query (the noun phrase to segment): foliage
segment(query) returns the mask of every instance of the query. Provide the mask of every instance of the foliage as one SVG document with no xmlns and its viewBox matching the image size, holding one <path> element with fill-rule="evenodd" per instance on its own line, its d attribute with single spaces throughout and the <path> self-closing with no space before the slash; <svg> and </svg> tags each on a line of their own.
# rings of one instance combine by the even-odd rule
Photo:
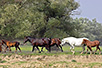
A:
<svg viewBox="0 0 102 68">
<path fill-rule="evenodd" d="M 96 39 L 101 41 L 102 39 L 102 24 L 97 22 L 96 19 L 93 19 L 91 22 L 89 19 L 85 18 L 78 18 L 80 19 L 76 18 L 74 21 L 76 22 L 78 27 L 80 27 L 76 30 L 79 32 L 80 37 L 87 37 L 91 40 L 95 40 Z M 80 29 L 79 30 L 79 28 L 80 28 Z"/>
<path fill-rule="evenodd" d="M 71 23 L 70 22 L 70 16 L 73 10 L 77 9 L 79 5 L 78 4 L 78 3 L 73 0 L 9 0 L 11 1 L 7 0 L 1 0 L 0 3 L 1 4 L 0 11 L 0 35 L 4 37 L 13 38 L 24 38 L 26 36 L 31 36 L 39 38 L 44 37 L 60 37 L 62 38 L 68 35 L 68 31 L 67 29 L 69 26 L 65 26 Z M 73 31 L 73 27 L 71 27 L 69 30 L 72 29 Z M 70 25 L 71 26 L 74 26 L 72 25 L 74 24 Z"/>
</svg>

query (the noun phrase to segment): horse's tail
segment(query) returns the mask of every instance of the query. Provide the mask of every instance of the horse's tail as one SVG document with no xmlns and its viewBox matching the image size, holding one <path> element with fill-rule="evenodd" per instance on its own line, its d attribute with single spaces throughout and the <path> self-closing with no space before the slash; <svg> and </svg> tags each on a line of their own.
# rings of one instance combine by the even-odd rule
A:
<svg viewBox="0 0 102 68">
<path fill-rule="evenodd" d="M 99 47 L 101 43 L 99 40 Z"/>
</svg>

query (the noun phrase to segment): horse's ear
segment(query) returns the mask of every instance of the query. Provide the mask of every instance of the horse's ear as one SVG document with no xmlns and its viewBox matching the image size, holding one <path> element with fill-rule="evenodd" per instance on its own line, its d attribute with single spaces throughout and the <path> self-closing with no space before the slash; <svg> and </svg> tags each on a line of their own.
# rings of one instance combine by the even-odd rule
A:
<svg viewBox="0 0 102 68">
<path fill-rule="evenodd" d="M 86 40 L 88 39 L 83 39 L 84 42 L 88 41 Z"/>
<path fill-rule="evenodd" d="M 51 40 L 53 38 L 48 38 Z"/>
<path fill-rule="evenodd" d="M 61 38 L 58 39 L 61 40 Z"/>
</svg>

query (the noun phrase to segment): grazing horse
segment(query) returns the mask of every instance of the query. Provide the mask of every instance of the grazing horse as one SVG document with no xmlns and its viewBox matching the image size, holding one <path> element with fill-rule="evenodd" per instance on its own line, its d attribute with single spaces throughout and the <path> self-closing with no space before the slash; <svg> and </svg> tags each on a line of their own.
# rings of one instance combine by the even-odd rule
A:
<svg viewBox="0 0 102 68">
<path fill-rule="evenodd" d="M 96 47 L 96 49 L 94 53 L 94 55 L 99 48 L 99 54 L 101 54 L 101 51 L 99 47 L 100 43 L 98 40 L 92 41 L 86 40 L 88 39 L 83 39 L 83 40 L 82 44 L 86 44 L 87 48 L 87 52 L 86 53 L 88 52 L 88 49 L 90 49 L 90 54 L 92 54 L 92 50 L 91 47 Z"/>
<path fill-rule="evenodd" d="M 61 43 L 60 39 L 58 38 L 53 38 L 52 40 L 51 38 L 51 42 L 49 48 L 50 52 L 51 51 L 51 47 L 55 45 L 58 47 L 56 48 L 59 48 L 59 46 L 62 52 L 63 52 L 62 46 L 60 45 Z M 42 52 L 43 50 L 43 46 L 41 50 Z"/>
<path fill-rule="evenodd" d="M 5 51 L 5 53 L 8 47 L 10 52 L 11 50 L 10 46 L 11 47 L 15 47 L 16 49 L 15 53 L 16 51 L 17 53 L 17 47 L 20 51 L 21 52 L 20 46 L 19 48 L 20 43 L 16 41 L 15 42 L 11 42 L 6 40 L 1 40 L 2 45 L 5 44 L 6 46 Z"/>
<path fill-rule="evenodd" d="M 62 45 L 68 44 L 70 47 L 70 51 L 74 53 L 73 54 L 75 53 L 74 48 L 74 46 L 82 46 L 83 48 L 83 52 L 82 50 L 81 55 L 85 50 L 85 45 L 82 45 L 83 39 L 85 39 L 90 40 L 87 38 L 78 38 L 72 37 L 68 37 L 63 39 L 62 40 L 61 45 L 64 46 Z M 73 47 L 73 51 L 72 49 Z"/>
<path fill-rule="evenodd" d="M 35 46 L 38 50 L 40 54 L 41 52 L 38 47 L 38 46 L 41 47 L 45 47 L 50 53 L 49 46 L 51 42 L 50 38 L 44 38 L 40 39 L 28 37 L 25 37 L 25 39 L 23 43 L 24 45 L 28 40 L 33 46 L 32 52 L 33 52 L 35 48 Z"/>
</svg>

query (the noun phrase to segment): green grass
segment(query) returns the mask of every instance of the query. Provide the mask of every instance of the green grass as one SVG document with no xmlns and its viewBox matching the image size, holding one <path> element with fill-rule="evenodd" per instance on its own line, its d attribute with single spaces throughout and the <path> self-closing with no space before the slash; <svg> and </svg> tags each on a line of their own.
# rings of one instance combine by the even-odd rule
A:
<svg viewBox="0 0 102 68">
<path fill-rule="evenodd" d="M 31 51 L 32 50 L 32 46 L 29 44 L 30 45 L 26 45 L 20 46 L 20 47 L 22 51 Z M 70 51 L 70 46 L 66 45 L 67 46 L 62 46 L 64 51 Z M 75 47 L 75 51 L 82 51 L 83 50 L 82 47 Z M 15 47 L 11 47 L 12 51 L 16 50 L 15 49 Z M 94 50 L 97 48 L 95 47 L 91 48 Z M 47 51 L 45 48 L 42 50 Z M 42 48 L 40 47 L 39 47 L 40 49 Z M 102 50 L 102 47 L 100 47 L 101 48 Z M 86 48 L 87 48 L 87 47 L 86 46 Z"/>
<path fill-rule="evenodd" d="M 72 52 L 70 52 L 70 46 L 66 45 L 67 46 L 62 46 L 64 52 L 62 52 L 59 50 L 58 52 L 51 50 L 51 53 L 49 53 L 44 47 L 43 51 L 45 52 L 39 53 L 38 52 L 37 48 L 34 52 L 30 52 L 32 51 L 32 47 L 31 44 L 26 43 L 28 44 L 21 46 L 20 47 L 22 51 L 21 53 L 19 52 L 18 51 L 20 50 L 16 51 L 19 53 L 17 54 L 24 55 L 64 55 L 65 54 L 72 55 Z M 75 47 L 75 52 L 76 50 L 75 55 L 82 55 L 79 53 L 83 50 L 82 47 Z M 15 51 L 15 47 L 11 47 L 12 52 L 16 52 Z M 95 51 L 96 49 L 96 47 L 93 47 L 92 50 Z M 6 54 L 11 55 L 13 54 L 11 53 L 6 53 Z M 99 51 L 97 51 L 96 53 L 98 56 Z M 41 51 L 41 47 L 39 47 L 40 49 Z M 87 49 L 87 48 L 88 47 L 84 48 Z M 102 47 L 100 47 L 101 48 L 102 50 Z M 84 55 L 86 54 L 81 54 Z M 0 55 L 2 55 L 1 53 Z M 86 51 L 86 50 L 85 49 L 85 51 Z M 15 54 L 16 53 L 14 53 L 14 54 Z M 5 54 L 4 54 L 4 55 L 5 55 Z"/>
</svg>

